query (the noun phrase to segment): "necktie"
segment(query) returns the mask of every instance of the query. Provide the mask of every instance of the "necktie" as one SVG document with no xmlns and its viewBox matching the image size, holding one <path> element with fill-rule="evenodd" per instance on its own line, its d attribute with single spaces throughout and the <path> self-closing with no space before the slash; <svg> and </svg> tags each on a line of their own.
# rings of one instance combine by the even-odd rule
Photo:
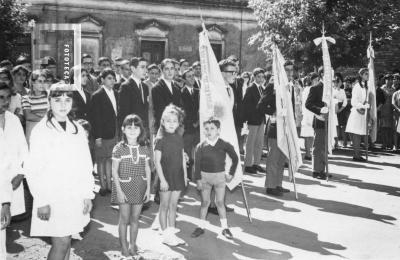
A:
<svg viewBox="0 0 400 260">
<path fill-rule="evenodd" d="M 262 97 L 263 90 L 261 86 L 259 86 L 260 97 L 261 95 Z"/>
<path fill-rule="evenodd" d="M 144 100 L 143 89 L 141 81 L 139 84 L 139 89 L 141 97 L 142 102 L 144 105 Z"/>
</svg>

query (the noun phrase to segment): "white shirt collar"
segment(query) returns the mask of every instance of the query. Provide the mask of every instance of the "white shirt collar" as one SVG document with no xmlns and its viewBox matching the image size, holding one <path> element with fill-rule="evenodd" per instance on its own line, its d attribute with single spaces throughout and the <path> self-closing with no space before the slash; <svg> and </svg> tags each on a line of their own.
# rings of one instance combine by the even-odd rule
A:
<svg viewBox="0 0 400 260">
<path fill-rule="evenodd" d="M 219 137 L 217 138 L 215 139 L 217 140 L 211 141 L 208 139 L 206 139 L 207 144 L 211 146 L 215 146 L 219 139 Z"/>
<path fill-rule="evenodd" d="M 138 87 L 140 86 L 141 80 L 137 78 L 132 75 L 131 78 L 134 80 Z"/>
<path fill-rule="evenodd" d="M 170 81 L 166 80 L 163 76 L 162 78 L 163 80 L 166 84 L 171 93 L 172 93 L 172 81 Z"/>
</svg>

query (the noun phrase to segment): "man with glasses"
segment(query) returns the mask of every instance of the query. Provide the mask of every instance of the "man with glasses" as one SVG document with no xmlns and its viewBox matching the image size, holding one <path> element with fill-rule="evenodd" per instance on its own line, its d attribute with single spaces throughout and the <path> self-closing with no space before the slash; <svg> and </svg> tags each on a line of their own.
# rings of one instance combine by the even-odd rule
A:
<svg viewBox="0 0 400 260">
<path fill-rule="evenodd" d="M 87 70 L 89 74 L 88 73 L 86 84 L 82 84 L 82 86 L 91 96 L 98 88 L 99 90 L 99 85 L 97 81 L 95 76 L 92 74 L 94 73 L 93 66 L 93 59 L 91 55 L 87 54 L 83 54 L 82 57 L 81 61 L 83 68 Z"/>
<path fill-rule="evenodd" d="M 243 119 L 245 122 L 247 121 L 249 132 L 247 139 L 244 165 L 245 167 L 245 172 L 256 175 L 257 171 L 262 172 L 266 171 L 259 165 L 261 161 L 262 149 L 264 141 L 265 125 L 265 115 L 259 112 L 256 107 L 263 93 L 265 88 L 265 83 L 264 70 L 261 68 L 256 68 L 253 72 L 254 80 L 253 84 L 247 89 L 243 101 Z"/>
</svg>

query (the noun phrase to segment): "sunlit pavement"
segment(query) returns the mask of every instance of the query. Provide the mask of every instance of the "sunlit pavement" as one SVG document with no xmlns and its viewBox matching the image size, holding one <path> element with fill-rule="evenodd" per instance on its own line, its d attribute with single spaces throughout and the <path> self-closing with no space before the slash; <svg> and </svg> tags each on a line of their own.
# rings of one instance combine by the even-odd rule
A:
<svg viewBox="0 0 400 260">
<path fill-rule="evenodd" d="M 249 223 L 240 188 L 228 194 L 227 204 L 235 209 L 235 213 L 228 213 L 228 223 L 234 236 L 234 240 L 228 240 L 221 236 L 218 216 L 208 214 L 208 219 L 210 223 L 204 235 L 192 239 L 190 235 L 196 226 L 200 202 L 195 186 L 191 185 L 184 199 L 180 204 L 177 226 L 181 231 L 176 234 L 186 241 L 187 245 L 171 248 L 162 244 L 160 235 L 151 226 L 159 206 L 153 203 L 150 209 L 143 213 L 138 239 L 142 259 L 216 259 L 350 259 L 400 259 L 400 230 L 399 226 L 400 210 L 400 155 L 391 154 L 370 154 L 369 163 L 357 163 L 352 161 L 350 151 L 342 150 L 330 158 L 330 171 L 334 177 L 327 182 L 311 178 L 311 162 L 306 162 L 296 175 L 298 200 L 294 199 L 293 184 L 285 176 L 284 187 L 293 191 L 281 197 L 266 196 L 264 186 L 265 174 L 245 175 L 244 180 L 253 223 Z M 72 259 L 120 259 L 117 224 L 118 220 L 118 211 L 110 207 L 109 198 L 97 196 L 90 226 L 82 241 L 74 241 Z M 44 259 L 49 248 L 48 242 L 35 238 L 28 238 L 30 224 L 26 221 L 21 223 L 14 223 L 8 230 L 10 259 Z"/>
</svg>

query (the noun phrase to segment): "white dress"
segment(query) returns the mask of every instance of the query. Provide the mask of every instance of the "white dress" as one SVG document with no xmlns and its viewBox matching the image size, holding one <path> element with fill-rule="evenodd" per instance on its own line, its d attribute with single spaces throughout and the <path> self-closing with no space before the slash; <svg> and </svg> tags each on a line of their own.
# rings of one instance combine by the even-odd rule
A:
<svg viewBox="0 0 400 260">
<path fill-rule="evenodd" d="M 26 141 L 21 123 L 18 117 L 9 111 L 5 111 L 5 126 L 4 130 L 0 128 L 0 173 L 4 179 L 6 177 L 11 184 L 12 178 L 19 174 L 23 174 L 22 164 L 26 158 L 28 151 L 27 143 Z M 25 205 L 23 185 L 21 184 L 16 190 L 12 192 L 11 209 L 11 213 L 13 216 L 21 214 L 25 212 Z"/>
<path fill-rule="evenodd" d="M 305 104 L 309 94 L 311 86 L 308 86 L 304 88 L 302 95 L 302 100 L 304 101 L 302 104 L 303 117 L 301 123 L 301 131 L 300 136 L 303 137 L 314 137 L 314 129 L 313 127 L 314 113 L 309 110 L 305 107 Z"/>
<path fill-rule="evenodd" d="M 351 106 L 352 104 L 351 112 L 349 116 L 346 128 L 346 132 L 355 134 L 360 135 L 366 135 L 366 119 L 367 111 L 363 114 L 360 113 L 356 110 L 363 107 L 367 97 L 367 88 L 362 88 L 358 82 L 354 85 L 352 92 L 352 93 Z"/>
<path fill-rule="evenodd" d="M 88 143 L 84 129 L 79 124 L 75 123 L 79 131 L 75 135 L 75 128 L 73 124 L 67 120 L 65 132 L 53 117 L 52 122 L 47 122 L 47 115 L 35 126 L 31 134 L 30 141 L 30 152 L 26 167 L 26 174 L 29 186 L 34 199 L 31 228 L 31 236 L 38 236 L 61 237 L 75 235 L 82 231 L 85 226 L 90 222 L 90 214 L 83 215 L 84 203 L 84 199 L 93 199 L 94 179 L 92 173 L 93 168 Z M 38 208 L 46 205 L 50 205 L 50 217 L 48 221 L 44 221 L 38 218 L 37 213 Z"/>
</svg>

